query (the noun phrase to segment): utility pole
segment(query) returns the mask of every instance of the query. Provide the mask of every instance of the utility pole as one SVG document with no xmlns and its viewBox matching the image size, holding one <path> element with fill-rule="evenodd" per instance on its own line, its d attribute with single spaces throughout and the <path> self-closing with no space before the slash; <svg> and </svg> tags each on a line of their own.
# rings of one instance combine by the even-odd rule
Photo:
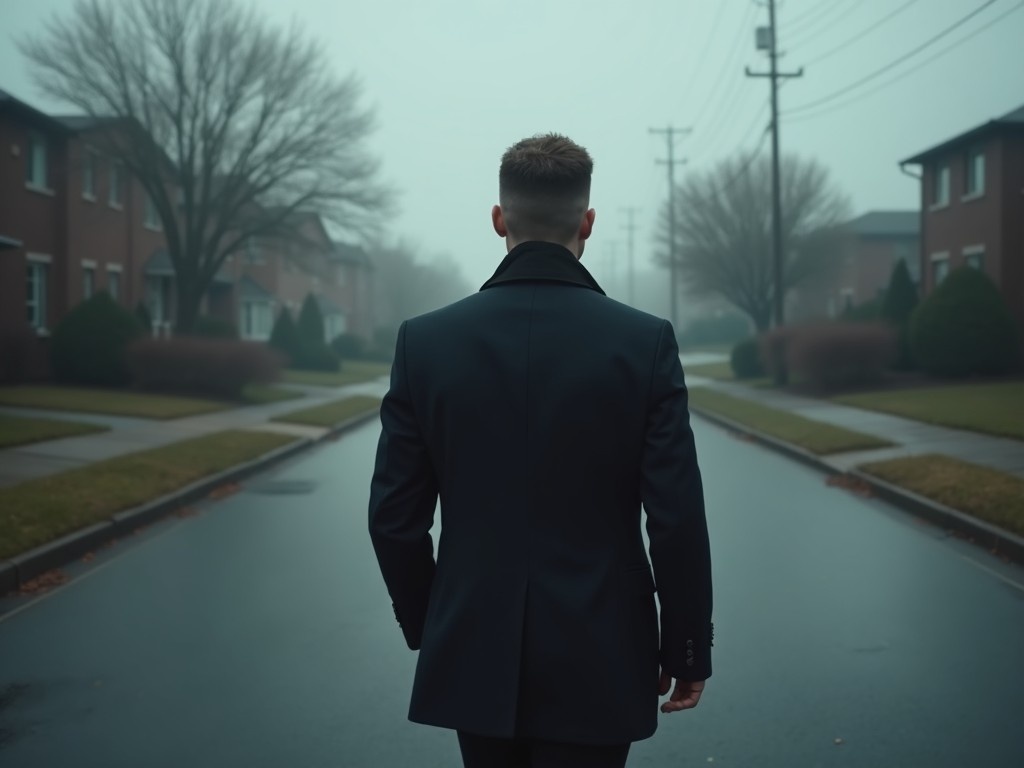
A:
<svg viewBox="0 0 1024 768">
<path fill-rule="evenodd" d="M 778 68 L 778 39 L 775 9 L 775 0 L 767 0 L 769 15 L 769 27 L 766 32 L 763 27 L 757 30 L 757 48 L 768 50 L 770 62 L 770 71 L 766 73 L 752 72 L 748 66 L 745 73 L 749 77 L 766 77 L 770 79 L 772 148 L 772 221 L 773 235 L 774 317 L 776 328 L 784 324 L 783 247 L 781 225 L 781 203 L 779 153 L 778 88 L 778 79 L 797 78 L 803 76 L 803 67 L 792 73 L 779 73 Z"/>
<path fill-rule="evenodd" d="M 634 235 L 635 229 L 634 216 L 637 209 L 634 207 L 627 207 L 622 210 L 627 214 L 628 222 L 624 227 L 628 233 L 627 249 L 628 267 L 628 303 L 634 307 Z"/>
<path fill-rule="evenodd" d="M 674 169 L 677 164 L 685 164 L 686 159 L 676 159 L 674 154 L 675 140 L 675 135 L 687 135 L 693 130 L 689 128 L 675 128 L 670 125 L 663 129 L 650 128 L 649 132 L 653 134 L 666 135 L 667 155 L 667 160 L 656 160 L 656 164 L 663 164 L 667 166 L 668 174 L 669 196 L 668 200 L 669 210 L 669 238 L 670 298 L 670 318 L 673 328 L 677 330 L 677 295 L 678 291 L 676 241 L 675 233 L 676 227 L 676 210 L 674 202 L 675 190 Z"/>
</svg>

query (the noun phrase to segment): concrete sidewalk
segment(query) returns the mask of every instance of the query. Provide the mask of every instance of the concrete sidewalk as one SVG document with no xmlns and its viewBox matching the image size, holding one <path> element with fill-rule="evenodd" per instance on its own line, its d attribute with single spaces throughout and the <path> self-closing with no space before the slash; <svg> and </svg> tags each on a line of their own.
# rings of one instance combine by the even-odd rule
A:
<svg viewBox="0 0 1024 768">
<path fill-rule="evenodd" d="M 929 424 L 892 415 L 846 406 L 826 400 L 800 396 L 773 389 L 761 389 L 737 383 L 692 376 L 687 378 L 688 385 L 710 387 L 736 397 L 818 421 L 864 433 L 894 443 L 892 447 L 824 456 L 823 460 L 840 471 L 846 471 L 865 463 L 909 456 L 935 453 L 945 455 L 1008 473 L 1024 479 L 1024 442 Z"/>
<path fill-rule="evenodd" d="M 17 416 L 47 418 L 90 423 L 110 427 L 108 432 L 46 441 L 0 450 L 0 487 L 9 486 L 28 480 L 43 477 L 121 455 L 155 448 L 175 442 L 229 429 L 255 429 L 290 434 L 300 437 L 318 437 L 327 431 L 321 428 L 271 422 L 273 417 L 358 394 L 382 396 L 387 388 L 387 377 L 376 380 L 335 388 L 312 387 L 284 384 L 279 386 L 301 392 L 305 397 L 270 404 L 239 407 L 213 413 L 168 420 L 120 417 L 100 414 L 7 407 L 0 407 L 0 412 Z"/>
</svg>

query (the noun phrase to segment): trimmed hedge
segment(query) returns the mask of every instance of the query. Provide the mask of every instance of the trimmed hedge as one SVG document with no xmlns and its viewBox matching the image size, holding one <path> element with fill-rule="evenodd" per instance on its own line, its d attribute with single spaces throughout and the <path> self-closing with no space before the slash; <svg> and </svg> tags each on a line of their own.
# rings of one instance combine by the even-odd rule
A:
<svg viewBox="0 0 1024 768">
<path fill-rule="evenodd" d="M 332 341 L 330 345 L 339 358 L 356 360 L 363 359 L 367 353 L 367 346 L 366 342 L 362 337 L 349 333 L 338 334 Z"/>
<path fill-rule="evenodd" d="M 130 379 L 130 372 L 125 359 L 125 350 L 130 343 L 144 335 L 145 331 L 136 315 L 122 307 L 103 290 L 76 307 L 63 318 L 54 330 L 51 347 L 51 361 L 54 378 L 59 382 L 94 386 L 124 386 Z"/>
<path fill-rule="evenodd" d="M 227 399 L 238 399 L 246 385 L 271 383 L 279 378 L 284 360 L 279 352 L 260 342 L 190 338 L 148 339 L 137 341 L 128 348 L 126 356 L 133 383 L 139 388 L 177 394 L 207 395 Z"/>
<path fill-rule="evenodd" d="M 791 336 L 786 350 L 788 371 L 797 380 L 819 390 L 828 391 L 877 382 L 896 356 L 897 336 L 896 331 L 881 324 L 871 325 L 860 323 L 844 324 L 830 323 L 817 326 L 806 326 L 795 331 Z"/>
<path fill-rule="evenodd" d="M 1020 362 L 1018 332 L 1012 316 L 995 284 L 982 271 L 969 267 L 961 267 L 950 274 L 915 310 L 910 321 L 910 348 L 915 362 L 929 375 L 943 377 L 1000 374 L 1014 370 Z"/>
<path fill-rule="evenodd" d="M 738 379 L 745 379 L 758 378 L 765 375 L 765 369 L 762 363 L 758 338 L 751 338 L 739 342 L 732 348 L 730 363 L 734 376 Z"/>
</svg>

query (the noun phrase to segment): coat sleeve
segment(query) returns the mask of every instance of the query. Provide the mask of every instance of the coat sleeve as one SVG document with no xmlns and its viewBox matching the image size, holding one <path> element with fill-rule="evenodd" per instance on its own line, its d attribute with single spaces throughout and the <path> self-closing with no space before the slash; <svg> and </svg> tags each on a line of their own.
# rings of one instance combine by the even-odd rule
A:
<svg viewBox="0 0 1024 768">
<path fill-rule="evenodd" d="M 432 539 L 430 535 L 438 493 L 435 475 L 420 426 L 413 411 L 406 362 L 406 337 L 407 323 L 403 323 L 399 331 L 389 390 L 383 400 L 380 411 L 382 427 L 371 486 L 369 509 L 369 531 L 378 562 L 394 607 L 395 614 L 410 649 L 417 650 L 420 646 L 435 567 Z"/>
<path fill-rule="evenodd" d="M 710 553 L 701 479 L 689 417 L 687 391 L 672 327 L 666 321 L 661 329 L 652 376 L 642 467 L 642 499 L 646 513 L 651 558 L 660 606 L 661 638 L 660 660 L 664 670 L 676 679 L 703 680 L 711 675 L 712 601 Z"/>
</svg>

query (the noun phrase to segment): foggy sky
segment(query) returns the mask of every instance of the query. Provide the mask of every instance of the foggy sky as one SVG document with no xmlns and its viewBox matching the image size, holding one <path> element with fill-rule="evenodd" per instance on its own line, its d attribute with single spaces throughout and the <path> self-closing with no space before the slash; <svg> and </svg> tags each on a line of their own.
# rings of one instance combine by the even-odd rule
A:
<svg viewBox="0 0 1024 768">
<path fill-rule="evenodd" d="M 426 256 L 448 252 L 474 286 L 484 281 L 504 254 L 504 245 L 490 229 L 489 208 L 497 199 L 497 167 L 504 148 L 524 136 L 550 131 L 565 133 L 588 148 L 596 160 L 592 202 L 598 221 L 584 261 L 615 296 L 625 291 L 625 206 L 637 206 L 636 263 L 640 269 L 649 265 L 653 221 L 667 190 L 665 168 L 654 163 L 665 154 L 664 138 L 648 134 L 649 126 L 692 126 L 692 135 L 678 142 L 678 155 L 690 159 L 678 177 L 757 143 L 767 118 L 768 81 L 743 77 L 744 65 L 763 71 L 768 61 L 754 48 L 754 26 L 767 24 L 767 10 L 751 0 L 505 0 L 373 0 L 255 0 L 271 18 L 286 23 L 293 16 L 326 43 L 340 75 L 355 70 L 364 84 L 365 103 L 375 107 L 379 127 L 369 144 L 382 160 L 383 177 L 400 190 L 400 211 L 387 231 L 418 246 Z M 918 186 L 898 170 L 897 161 L 1024 104 L 1024 9 L 891 86 L 815 119 L 783 118 L 782 148 L 820 159 L 851 198 L 855 215 L 873 209 L 918 207 Z M 919 0 L 870 35 L 820 63 L 811 63 L 900 6 L 905 0 L 784 0 L 780 7 L 780 42 L 785 70 L 805 66 L 804 78 L 787 83 L 781 92 L 782 112 L 832 93 L 903 54 L 981 4 L 979 0 Z M 0 26 L 9 45 L 0 46 L 0 86 L 45 111 L 68 112 L 67 107 L 47 101 L 34 89 L 14 41 L 37 29 L 51 12 L 67 13 L 74 0 L 0 0 Z M 971 23 L 850 98 L 919 63 L 1021 3 L 1017 0 L 999 0 Z M 618 253 L 619 269 L 610 275 L 611 253 Z"/>
</svg>

